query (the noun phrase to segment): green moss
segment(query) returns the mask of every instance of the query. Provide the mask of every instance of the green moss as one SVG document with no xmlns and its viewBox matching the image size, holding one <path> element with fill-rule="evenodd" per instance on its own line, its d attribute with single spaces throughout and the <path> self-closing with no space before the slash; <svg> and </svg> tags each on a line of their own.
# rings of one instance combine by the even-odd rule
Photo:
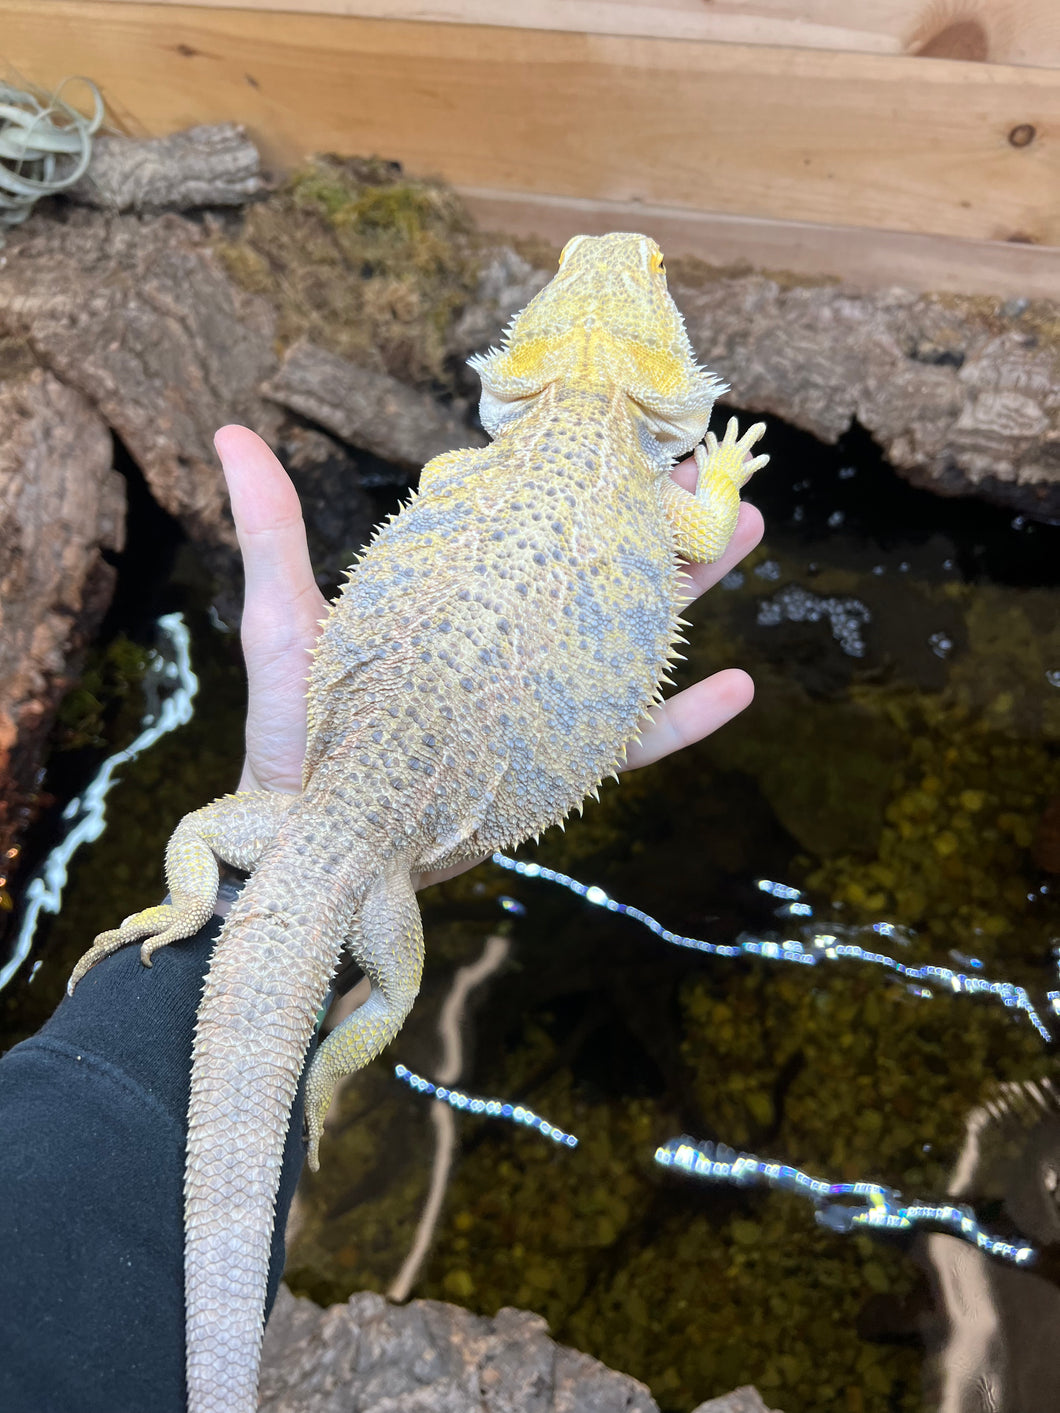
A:
<svg viewBox="0 0 1060 1413">
<path fill-rule="evenodd" d="M 771 280 L 782 290 L 808 288 L 839 284 L 838 277 L 797 272 L 781 269 L 767 269 L 742 260 L 721 265 L 709 263 L 693 255 L 667 256 L 666 262 L 670 283 L 680 306 L 682 289 L 693 290 L 703 288 L 722 280 L 730 280 L 752 276 L 765 277 Z"/>
<path fill-rule="evenodd" d="M 717 748 L 724 752 L 731 764 L 755 776 L 782 824 L 809 854 L 828 857 L 840 850 L 870 850 L 875 847 L 896 764 L 901 757 L 904 742 L 890 721 L 852 700 L 812 698 L 799 683 L 765 667 L 756 673 L 757 710 L 728 728 Z"/>
<path fill-rule="evenodd" d="M 1036 740 L 1053 747 L 1060 746 L 1060 692 L 1049 685 L 1046 675 L 1060 660 L 1060 617 L 1057 613 L 1055 590 L 1014 590 L 991 585 L 953 587 L 950 592 L 962 610 L 969 648 L 952 665 L 948 695 L 970 715 L 981 716 L 988 727 L 1007 736 Z"/>
<path fill-rule="evenodd" d="M 142 710 L 141 684 L 148 663 L 148 649 L 119 634 L 108 645 L 91 650 L 80 680 L 65 696 L 58 709 L 55 745 L 61 750 L 81 749 L 87 746 L 100 748 L 110 739 L 131 739 L 138 728 L 138 718 Z"/>
<path fill-rule="evenodd" d="M 302 337 L 364 365 L 378 367 L 410 382 L 446 384 L 447 337 L 453 320 L 477 284 L 478 266 L 470 222 L 456 196 L 441 183 L 405 178 L 394 163 L 321 156 L 265 201 L 249 208 L 239 237 L 217 242 L 218 253 L 234 279 L 252 292 L 268 296 L 278 312 L 278 337 L 284 346 Z"/>
<path fill-rule="evenodd" d="M 997 717 L 1017 710 L 1015 705 L 977 717 L 959 700 L 925 699 L 910 693 L 877 693 L 875 707 L 902 729 L 906 744 L 902 764 L 892 775 L 878 838 L 871 851 L 841 850 L 824 857 L 807 875 L 808 886 L 844 911 L 853 922 L 880 917 L 927 933 L 934 948 L 954 948 L 999 960 L 1011 949 L 1020 957 L 1035 956 L 1047 943 L 1048 920 L 1042 909 L 1031 852 L 1039 822 L 1051 800 L 1060 792 L 1060 758 L 1041 737 L 1006 734 L 994 724 Z M 999 947 L 1004 938 L 1016 946 Z M 1005 692 L 1006 703 L 1017 695 Z"/>
</svg>

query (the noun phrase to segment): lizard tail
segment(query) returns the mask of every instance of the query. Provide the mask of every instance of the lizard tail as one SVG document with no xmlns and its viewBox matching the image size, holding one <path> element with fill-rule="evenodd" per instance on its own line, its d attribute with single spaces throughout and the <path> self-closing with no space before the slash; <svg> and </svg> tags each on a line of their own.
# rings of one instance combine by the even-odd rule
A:
<svg viewBox="0 0 1060 1413">
<path fill-rule="evenodd" d="M 193 1056 L 185 1180 L 185 1275 L 188 1413 L 255 1413 L 266 1293 L 277 1195 L 290 1116 L 309 1043 L 352 915 L 349 856 L 314 857 L 312 832 L 297 828 L 265 859 L 231 911 L 215 948 L 197 1018 Z"/>
</svg>

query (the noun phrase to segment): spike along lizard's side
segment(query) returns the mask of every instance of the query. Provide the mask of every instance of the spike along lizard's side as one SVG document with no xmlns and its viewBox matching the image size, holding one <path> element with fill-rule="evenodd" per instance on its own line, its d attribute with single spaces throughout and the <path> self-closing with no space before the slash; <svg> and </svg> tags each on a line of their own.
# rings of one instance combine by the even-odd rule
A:
<svg viewBox="0 0 1060 1413">
<path fill-rule="evenodd" d="M 767 458 L 750 456 L 760 423 L 738 440 L 734 421 L 720 444 L 706 429 L 714 400 L 725 387 L 697 363 L 653 240 L 632 233 L 572 238 L 551 281 L 510 324 L 500 348 L 471 360 L 482 380 L 481 417 L 494 439 L 488 447 L 441 454 L 423 469 L 418 494 L 379 530 L 329 610 L 308 677 L 309 732 L 301 794 L 241 791 L 189 814 L 178 824 L 165 853 L 170 902 L 142 911 L 96 939 L 69 983 L 117 948 L 142 939 L 141 958 L 200 930 L 215 910 L 219 860 L 254 874 L 228 915 L 211 960 L 195 1031 L 185 1179 L 187 1374 L 190 1413 L 253 1413 L 275 1201 L 289 1116 L 317 1017 L 344 949 L 371 980 L 371 996 L 320 1045 L 309 1067 L 306 1102 L 310 1166 L 315 1169 L 323 1121 L 336 1080 L 364 1066 L 394 1038 L 414 1002 L 421 976 L 424 942 L 411 876 L 510 848 L 563 818 L 616 769 L 659 694 L 680 637 L 679 557 L 706 562 L 721 555 L 736 525 L 740 486 Z M 694 447 L 699 475 L 694 495 L 674 484 L 669 468 Z"/>
</svg>

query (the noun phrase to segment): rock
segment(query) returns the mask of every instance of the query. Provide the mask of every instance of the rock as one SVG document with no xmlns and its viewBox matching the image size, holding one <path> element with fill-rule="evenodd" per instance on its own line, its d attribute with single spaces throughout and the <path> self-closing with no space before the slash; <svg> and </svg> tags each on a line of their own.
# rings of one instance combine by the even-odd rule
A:
<svg viewBox="0 0 1060 1413">
<path fill-rule="evenodd" d="M 0 856 L 6 855 L 25 819 L 37 782 L 38 765 L 58 702 L 70 684 L 79 656 L 97 629 L 111 597 L 114 573 L 103 554 L 120 550 L 124 541 L 125 485 L 112 464 L 112 440 L 106 425 L 84 397 L 42 369 L 29 367 L 0 384 Z"/>
<path fill-rule="evenodd" d="M 729 399 L 738 408 L 771 413 L 833 443 L 857 420 L 877 439 L 889 461 L 914 483 L 946 495 L 975 494 L 1043 519 L 1060 516 L 1060 312 L 1055 305 L 1021 302 L 1006 308 L 986 299 L 911 294 L 900 290 L 862 292 L 835 285 L 785 284 L 762 274 L 672 282 L 694 344 L 706 364 L 721 371 L 733 389 Z"/>
<path fill-rule="evenodd" d="M 433 456 L 468 445 L 486 445 L 486 435 L 472 430 L 435 397 L 414 389 L 386 373 L 356 365 L 340 356 L 300 339 L 287 351 L 278 373 L 261 388 L 265 396 L 315 422 L 349 444 L 385 460 L 417 471 Z"/>
<path fill-rule="evenodd" d="M 110 211 L 182 210 L 205 207 L 241 205 L 267 191 L 268 185 L 262 174 L 259 153 L 241 126 L 231 123 L 199 126 L 161 138 L 136 139 L 123 136 L 96 137 L 87 171 L 77 183 L 63 192 L 66 199 Z"/>
<path fill-rule="evenodd" d="M 429 1413 L 658 1413 L 658 1407 L 645 1385 L 551 1339 L 543 1317 L 507 1307 L 490 1320 L 450 1304 L 425 1299 L 395 1306 L 376 1293 L 362 1292 L 325 1310 L 281 1286 L 265 1335 L 259 1395 L 259 1413 Z M 770 1413 L 754 1388 L 748 1386 L 699 1406 L 695 1413 Z"/>
<path fill-rule="evenodd" d="M 552 271 L 536 267 L 512 249 L 501 245 L 488 254 L 480 270 L 475 296 L 471 299 L 455 321 L 449 337 L 452 350 L 463 359 L 472 353 L 483 351 L 497 340 L 510 319 L 517 313 L 541 290 L 551 277 Z"/>
<path fill-rule="evenodd" d="M 779 1410 L 769 1410 L 754 1386 L 747 1385 L 739 1388 L 728 1394 L 707 1401 L 697 1406 L 693 1413 L 779 1413 Z"/>
<path fill-rule="evenodd" d="M 381 1295 L 365 1292 L 324 1310 L 282 1287 L 266 1331 L 259 1396 L 261 1413 L 349 1413 L 353 1409 L 391 1413 L 659 1413 L 647 1389 L 636 1380 L 610 1370 L 592 1358 L 554 1343 L 541 1316 L 505 1308 L 491 1320 L 442 1302 L 419 1300 L 403 1306 L 391 1305 Z"/>
</svg>

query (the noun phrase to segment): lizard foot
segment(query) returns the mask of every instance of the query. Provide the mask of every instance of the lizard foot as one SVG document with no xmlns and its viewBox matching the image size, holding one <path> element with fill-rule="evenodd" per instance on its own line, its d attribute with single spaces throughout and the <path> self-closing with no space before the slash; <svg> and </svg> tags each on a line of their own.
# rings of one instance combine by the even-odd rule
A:
<svg viewBox="0 0 1060 1413">
<path fill-rule="evenodd" d="M 700 497 L 701 489 L 706 489 L 716 477 L 722 476 L 737 488 L 742 487 L 754 472 L 765 466 L 769 460 L 769 455 L 750 456 L 750 452 L 766 431 L 765 424 L 760 422 L 752 426 L 739 438 L 737 418 L 730 417 L 723 440 L 719 442 L 714 432 L 708 431 L 703 443 L 696 447 L 694 453 L 698 474 L 696 494 Z"/>
<path fill-rule="evenodd" d="M 307 1083 L 305 1115 L 305 1133 L 307 1145 L 307 1164 L 312 1172 L 319 1171 L 319 1149 L 326 1116 L 335 1086 L 334 1080 L 322 1075 L 311 1066 Z"/>
<path fill-rule="evenodd" d="M 321 1042 L 309 1065 L 305 1093 L 305 1128 L 308 1147 L 307 1160 L 310 1171 L 319 1170 L 319 1147 L 328 1110 L 338 1083 L 363 1068 L 394 1038 L 410 1008 L 418 986 L 422 954 L 422 936 L 417 927 L 415 971 L 411 978 L 401 978 L 400 970 L 402 958 L 390 978 L 395 984 L 390 999 L 374 984 L 368 999 L 347 1017 Z M 396 1000 L 393 991 L 397 991 L 400 1000 Z"/>
<path fill-rule="evenodd" d="M 142 938 L 146 939 L 140 949 L 141 962 L 150 967 L 152 953 L 171 942 L 191 936 L 201 928 L 212 913 L 213 904 L 191 903 L 182 908 L 172 904 L 163 903 L 134 914 L 124 920 L 119 928 L 106 931 L 96 937 L 91 947 L 76 964 L 67 986 L 67 994 L 71 996 L 79 980 L 97 963 L 121 948 Z"/>
<path fill-rule="evenodd" d="M 406 861 L 398 857 L 375 878 L 365 895 L 346 946 L 366 974 L 372 987 L 367 999 L 341 1021 L 319 1045 L 308 1067 L 305 1094 L 305 1109 L 309 1167 L 313 1172 L 319 1169 L 319 1146 L 327 1111 L 337 1084 L 369 1063 L 394 1039 L 412 1006 L 419 987 L 423 962 L 423 936 L 419 911 Z"/>
<path fill-rule="evenodd" d="M 173 901 L 153 906 L 126 918 L 119 928 L 101 933 L 75 967 L 68 984 L 68 995 L 91 967 L 125 945 L 145 938 L 140 953 L 143 964 L 150 967 L 152 954 L 161 947 L 195 934 L 212 916 L 218 894 L 219 860 L 249 872 L 255 868 L 267 844 L 273 839 L 296 796 L 279 792 L 261 790 L 225 796 L 182 818 L 166 846 L 166 875 Z"/>
<path fill-rule="evenodd" d="M 674 533 L 675 548 L 681 556 L 694 562 L 714 562 L 722 555 L 735 530 L 740 506 L 739 490 L 751 475 L 769 461 L 768 455 L 751 456 L 750 452 L 765 430 L 764 424 L 758 422 L 739 438 L 736 418 L 731 418 L 721 442 L 711 431 L 706 434 L 705 442 L 696 446 L 694 456 L 698 472 L 695 493 L 690 494 L 667 477 L 662 489 L 662 503 Z"/>
</svg>

